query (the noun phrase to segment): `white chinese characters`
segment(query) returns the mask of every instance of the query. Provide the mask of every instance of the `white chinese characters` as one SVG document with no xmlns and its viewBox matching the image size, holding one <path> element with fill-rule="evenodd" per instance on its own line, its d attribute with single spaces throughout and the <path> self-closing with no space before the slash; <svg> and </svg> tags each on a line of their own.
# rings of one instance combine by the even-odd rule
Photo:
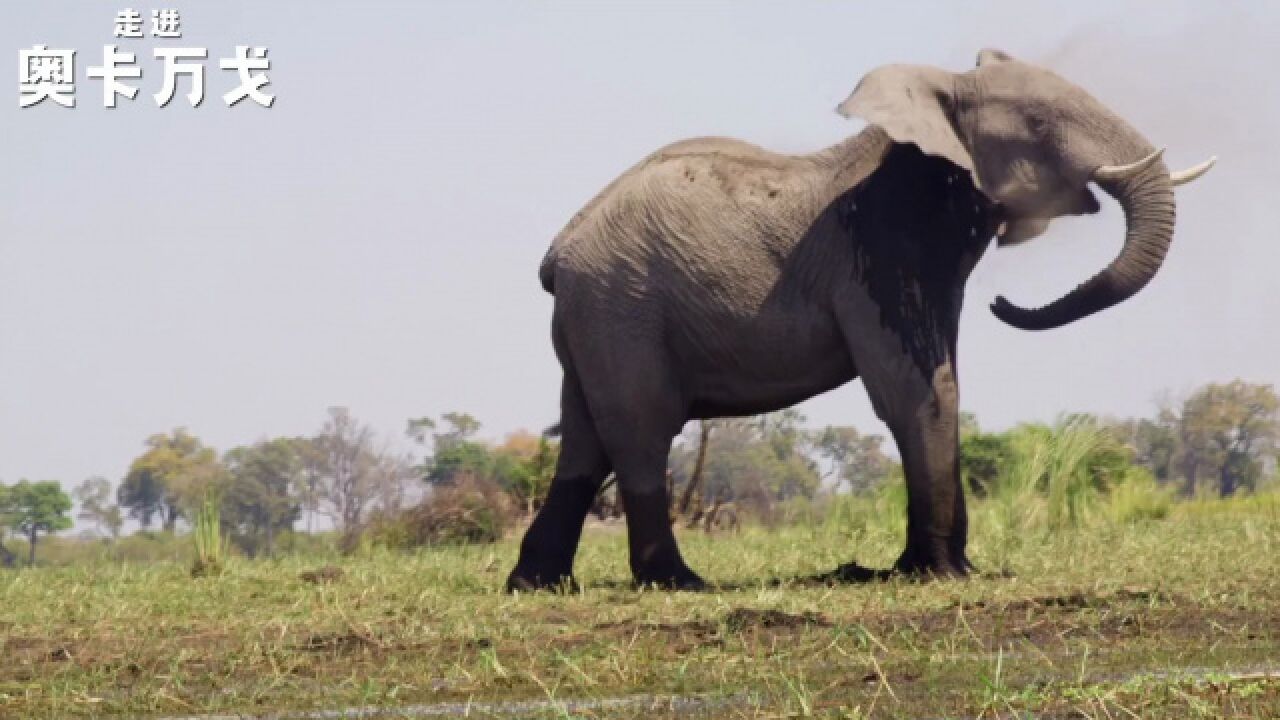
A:
<svg viewBox="0 0 1280 720">
<path fill-rule="evenodd" d="M 143 37 L 142 26 L 142 18 L 141 14 L 131 8 L 126 8 L 118 13 L 115 19 L 114 37 L 121 38 L 139 38 Z"/>
<path fill-rule="evenodd" d="M 179 11 L 171 8 L 151 10 L 151 33 L 152 37 L 174 38 L 181 37 L 181 21 Z M 114 36 L 120 38 L 140 38 L 144 37 L 142 28 L 143 24 L 142 14 L 132 8 L 126 8 L 117 13 L 114 23 Z"/>
<path fill-rule="evenodd" d="M 31 50 L 20 50 L 20 107 L 28 107 L 39 103 L 48 98 L 65 107 L 75 107 L 74 62 L 75 50 L 50 50 L 46 45 L 35 45 Z"/>
<path fill-rule="evenodd" d="M 120 95 L 133 99 L 137 94 L 138 88 L 119 82 L 118 78 L 137 78 L 141 76 L 141 68 L 134 66 L 135 56 L 133 52 L 117 52 L 116 45 L 106 45 L 103 50 L 103 65 L 89 68 L 87 73 L 90 78 L 97 78 L 103 80 L 103 98 L 104 106 L 110 108 L 116 107 L 116 97 Z"/>
<path fill-rule="evenodd" d="M 164 9 L 160 10 L 152 10 L 152 37 L 174 38 L 181 37 L 179 12 L 175 9 Z"/>
<path fill-rule="evenodd" d="M 162 89 L 153 96 L 158 106 L 164 107 L 171 101 L 176 91 L 178 74 L 188 74 L 191 78 L 191 91 L 186 95 L 192 107 L 198 107 L 203 100 L 204 92 L 204 67 L 203 63 L 181 62 L 183 60 L 204 60 L 208 54 L 206 48 L 155 48 L 155 58 L 164 60 L 164 79 Z"/>
<path fill-rule="evenodd" d="M 24 108 L 35 106 L 47 99 L 64 107 L 75 107 L 75 49 L 50 49 L 47 45 L 38 44 L 19 51 L 19 106 Z M 191 47 L 155 47 L 152 52 L 160 67 L 159 90 L 151 95 L 158 107 L 168 107 L 178 91 L 181 76 L 185 76 L 190 88 L 185 97 L 192 107 L 200 107 L 205 95 L 205 61 L 210 57 L 207 48 Z M 264 90 L 271 82 L 267 74 L 270 64 L 267 47 L 236 45 L 234 56 L 218 59 L 218 67 L 236 77 L 236 85 L 221 95 L 226 106 L 235 106 L 247 98 L 263 107 L 271 108 L 276 97 Z M 86 69 L 86 77 L 102 82 L 103 107 L 116 108 L 119 98 L 134 101 L 140 88 L 125 81 L 143 78 L 143 68 L 138 66 L 136 53 L 115 44 L 104 45 L 102 63 Z M 176 8 L 151 9 L 149 33 L 152 38 L 182 38 L 181 15 Z M 113 37 L 126 40 L 144 38 L 144 14 L 132 8 L 125 8 L 114 15 Z"/>
<path fill-rule="evenodd" d="M 236 58 L 220 59 L 220 67 L 225 70 L 235 70 L 239 72 L 240 86 L 224 94 L 223 99 L 229 106 L 234 105 L 246 97 L 250 97 L 256 102 L 268 108 L 274 103 L 274 96 L 261 92 L 261 88 L 269 82 L 265 74 L 250 74 L 254 70 L 269 70 L 269 61 L 266 56 L 267 48 L 240 46 L 236 46 Z"/>
</svg>

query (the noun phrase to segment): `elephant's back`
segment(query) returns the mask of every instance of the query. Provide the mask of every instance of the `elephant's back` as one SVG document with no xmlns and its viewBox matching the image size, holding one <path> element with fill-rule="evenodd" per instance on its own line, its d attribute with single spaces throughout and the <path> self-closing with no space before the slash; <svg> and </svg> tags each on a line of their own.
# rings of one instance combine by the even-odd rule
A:
<svg viewBox="0 0 1280 720">
<path fill-rule="evenodd" d="M 808 158 L 776 154 L 740 140 L 715 136 L 680 141 L 654 152 L 615 179 L 582 208 L 556 236 L 542 262 L 539 274 L 544 290 L 555 293 L 557 270 L 601 274 L 631 268 L 639 271 L 654 254 L 677 254 L 686 262 L 746 248 L 724 246 L 750 242 L 762 230 L 774 237 L 788 235 L 787 228 L 803 226 L 810 218 L 816 182 L 813 173 L 802 172 L 814 166 Z"/>
</svg>

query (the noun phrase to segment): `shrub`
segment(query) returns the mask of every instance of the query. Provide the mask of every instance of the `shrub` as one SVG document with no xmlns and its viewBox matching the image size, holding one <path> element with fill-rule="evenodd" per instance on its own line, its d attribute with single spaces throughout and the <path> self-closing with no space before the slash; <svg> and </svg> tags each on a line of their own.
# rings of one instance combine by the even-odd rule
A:
<svg viewBox="0 0 1280 720">
<path fill-rule="evenodd" d="M 518 511 L 509 495 L 493 481 L 466 474 L 451 484 L 434 488 L 432 493 L 419 504 L 392 516 L 385 516 L 372 521 L 367 537 L 373 545 L 391 548 L 408 548 L 438 545 L 492 543 L 502 538 L 515 521 Z"/>
<path fill-rule="evenodd" d="M 1042 525 L 1051 530 L 1082 525 L 1098 498 L 1124 479 L 1132 466 L 1124 448 L 1089 416 L 1067 416 L 1054 427 L 1032 424 L 1023 425 L 1009 433 L 1010 458 L 996 483 L 987 490 L 989 494 L 1005 511 L 1005 518 L 1011 529 L 1035 527 Z"/>
<path fill-rule="evenodd" d="M 275 541 L 276 551 L 279 556 L 296 556 L 330 558 L 335 557 L 339 554 L 336 532 L 324 532 L 310 533 L 291 530 L 277 535 Z"/>
<path fill-rule="evenodd" d="M 113 560 L 121 562 L 145 564 L 170 561 L 175 562 L 188 562 L 191 558 L 191 548 L 189 543 L 172 532 L 145 530 L 123 536 L 109 548 L 108 557 Z"/>
<path fill-rule="evenodd" d="M 960 464 L 962 475 L 969 490 L 979 497 L 986 496 L 999 481 L 1002 475 L 1007 472 L 1014 455 L 1009 433 L 975 433 L 961 438 L 960 444 Z"/>
<path fill-rule="evenodd" d="M 1130 468 L 1122 482 L 1113 487 L 1107 498 L 1105 513 L 1112 522 L 1119 524 L 1129 524 L 1162 519 L 1169 514 L 1173 501 L 1172 490 L 1158 486 L 1150 472 L 1143 468 Z"/>
</svg>

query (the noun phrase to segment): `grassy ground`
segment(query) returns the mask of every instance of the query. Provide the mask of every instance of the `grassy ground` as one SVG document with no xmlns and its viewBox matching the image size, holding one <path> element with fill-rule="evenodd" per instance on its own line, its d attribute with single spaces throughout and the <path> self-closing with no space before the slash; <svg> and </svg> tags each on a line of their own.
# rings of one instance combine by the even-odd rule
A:
<svg viewBox="0 0 1280 720">
<path fill-rule="evenodd" d="M 510 597 L 498 591 L 515 555 L 515 542 L 405 554 L 379 553 L 337 561 L 342 577 L 314 583 L 299 576 L 324 562 L 312 557 L 266 562 L 232 561 L 222 577 L 191 579 L 187 564 L 100 565 L 0 573 L 0 717 L 66 717 L 119 714 L 164 716 L 426 703 L 549 700 L 544 716 L 727 717 L 1007 717 L 1026 712 L 1052 717 L 1280 717 L 1280 681 L 1246 673 L 1280 670 L 1280 495 L 1246 499 L 1178 504 L 1166 518 L 1130 524 L 1098 517 L 1077 528 L 1027 530 L 1017 516 L 1026 508 L 983 505 L 975 509 L 971 555 L 985 575 L 964 582 L 901 582 L 830 588 L 766 581 L 824 571 L 855 557 L 864 564 L 888 565 L 901 544 L 900 513 L 891 503 L 845 503 L 825 516 L 772 531 L 752 528 L 733 535 L 684 534 L 682 541 L 691 565 L 727 589 L 705 595 L 633 591 L 627 583 L 624 536 L 607 528 L 588 532 L 577 566 L 583 594 Z M 570 706 L 569 700 L 615 698 L 640 693 L 658 695 L 654 701 L 608 706 Z M 670 705 L 669 696 L 699 696 L 703 705 Z"/>
</svg>

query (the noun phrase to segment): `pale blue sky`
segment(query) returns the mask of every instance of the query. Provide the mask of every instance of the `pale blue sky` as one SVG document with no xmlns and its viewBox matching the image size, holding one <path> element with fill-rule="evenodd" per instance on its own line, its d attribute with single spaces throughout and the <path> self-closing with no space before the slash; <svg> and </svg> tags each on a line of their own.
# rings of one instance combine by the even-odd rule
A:
<svg viewBox="0 0 1280 720">
<path fill-rule="evenodd" d="M 221 450 L 265 436 L 313 433 L 330 405 L 344 405 L 388 435 L 399 435 L 406 418 L 456 409 L 476 414 L 490 437 L 555 421 L 559 375 L 547 336 L 551 300 L 535 281 L 537 264 L 554 233 L 602 186 L 653 148 L 690 135 L 730 135 L 789 153 L 817 150 L 859 130 L 832 112 L 866 70 L 888 62 L 928 63 L 963 71 L 986 45 L 1047 65 L 1086 87 L 1168 151 L 1170 165 L 1190 165 L 1216 152 L 1221 164 L 1200 183 L 1179 192 L 1179 230 L 1166 266 L 1147 291 L 1112 311 L 1051 333 L 1024 333 L 999 324 L 985 307 L 998 292 L 1023 305 L 1047 302 L 1100 268 L 1118 249 L 1124 225 L 1112 203 L 1099 216 L 1057 223 L 1046 238 L 1017 249 L 989 253 L 972 278 L 961 338 L 963 404 L 991 428 L 1071 410 L 1146 415 L 1163 389 L 1177 394 L 1210 380 L 1280 381 L 1275 213 L 1279 199 L 1280 13 L 1274 4 L 1074 2 L 1067 3 L 874 3 L 182 2 L 184 39 L 119 41 L 143 57 L 139 99 L 108 112 L 84 68 L 98 64 L 120 2 L 10 2 L 0 35 L 12 95 L 0 110 L 0 480 L 59 479 L 70 485 L 94 473 L 118 480 L 149 434 L 184 425 Z M 17 109 L 17 51 L 37 43 L 78 49 L 78 107 Z M 181 96 L 162 110 L 150 99 L 161 79 L 150 49 L 165 43 L 209 47 L 207 101 L 193 111 Z M 232 79 L 215 64 L 238 43 L 270 47 L 275 108 L 221 104 Z M 848 423 L 882 433 L 857 382 L 802 406 L 815 424 Z"/>
</svg>

